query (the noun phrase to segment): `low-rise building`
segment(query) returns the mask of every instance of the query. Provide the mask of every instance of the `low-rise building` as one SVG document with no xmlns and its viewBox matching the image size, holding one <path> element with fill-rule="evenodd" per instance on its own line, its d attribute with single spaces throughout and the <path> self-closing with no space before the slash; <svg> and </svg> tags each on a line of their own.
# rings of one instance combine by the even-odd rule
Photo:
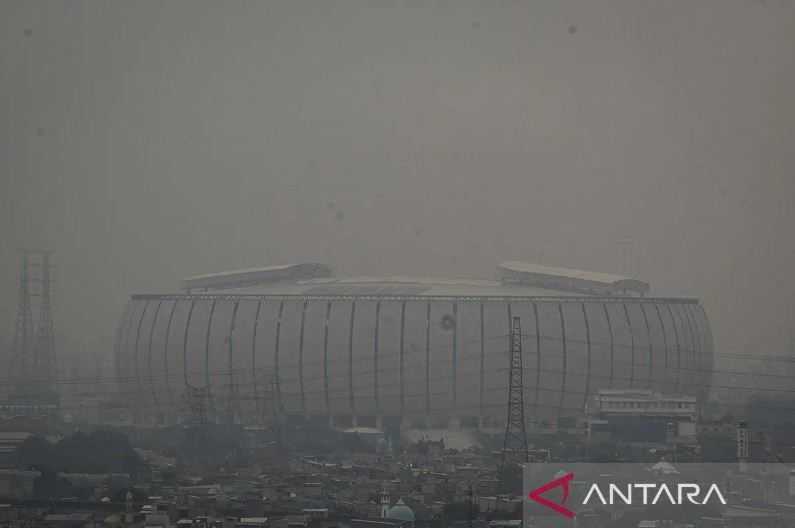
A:
<svg viewBox="0 0 795 528">
<path fill-rule="evenodd" d="M 37 471 L 27 471 L 12 469 L 0 469 L 0 497 L 21 500 L 33 498 L 33 493 L 34 481 L 42 474 Z"/>
<path fill-rule="evenodd" d="M 18 447 L 34 434 L 27 432 L 0 432 L 0 467 L 6 467 L 8 468 L 15 467 L 17 463 L 16 453 Z"/>
<path fill-rule="evenodd" d="M 630 442 L 662 443 L 696 441 L 698 411 L 696 396 L 665 394 L 649 390 L 613 389 L 599 390 L 589 403 L 588 410 L 589 417 L 587 430 L 589 438 L 598 440 L 617 439 Z"/>
<path fill-rule="evenodd" d="M 235 524 L 235 528 L 265 528 L 269 526 L 269 519 L 266 517 L 243 517 L 238 520 Z"/>
<path fill-rule="evenodd" d="M 94 513 L 90 512 L 77 512 L 75 513 L 58 513 L 46 515 L 43 520 L 43 526 L 50 528 L 94 528 L 95 522 L 94 517 Z"/>
</svg>

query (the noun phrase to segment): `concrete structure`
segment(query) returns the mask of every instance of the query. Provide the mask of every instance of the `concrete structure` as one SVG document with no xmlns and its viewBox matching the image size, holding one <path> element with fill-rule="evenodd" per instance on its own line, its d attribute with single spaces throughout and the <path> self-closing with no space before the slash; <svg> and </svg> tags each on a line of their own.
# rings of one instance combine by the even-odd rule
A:
<svg viewBox="0 0 795 528">
<path fill-rule="evenodd" d="M 189 279 L 184 286 L 207 292 L 133 295 L 117 330 L 115 350 L 120 393 L 140 424 L 176 422 L 182 410 L 187 387 L 208 389 L 208 419 L 256 423 L 276 407 L 288 415 L 331 419 L 338 427 L 387 425 L 397 422 L 410 426 L 501 426 L 505 419 L 510 321 L 513 316 L 522 317 L 526 415 L 529 422 L 582 415 L 588 398 L 600 389 L 644 389 L 703 398 L 709 387 L 713 358 L 712 341 L 707 316 L 696 298 L 648 296 L 648 284 L 625 277 L 509 263 L 500 267 L 501 280 L 473 280 L 357 277 L 349 278 L 317 277 L 327 269 L 315 264 L 231 272 Z"/>
</svg>

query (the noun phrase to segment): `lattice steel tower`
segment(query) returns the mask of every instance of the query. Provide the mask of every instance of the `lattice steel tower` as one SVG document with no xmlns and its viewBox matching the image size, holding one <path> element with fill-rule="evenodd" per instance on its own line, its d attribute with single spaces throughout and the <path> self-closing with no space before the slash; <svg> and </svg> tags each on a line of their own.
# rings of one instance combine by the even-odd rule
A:
<svg viewBox="0 0 795 528">
<path fill-rule="evenodd" d="M 519 316 L 512 317 L 510 340 L 510 360 L 507 421 L 506 425 L 501 465 L 503 469 L 508 465 L 516 463 L 520 464 L 528 461 L 528 446 L 525 422 L 524 403 L 522 344 L 521 325 Z"/>
<path fill-rule="evenodd" d="M 22 250 L 18 306 L 10 366 L 9 370 L 14 381 L 11 395 L 13 399 L 24 400 L 30 403 L 56 403 L 58 398 L 55 388 L 55 351 L 51 299 L 51 273 L 50 252 L 45 250 Z M 33 318 L 33 300 L 38 296 L 38 318 L 35 325 Z"/>
<path fill-rule="evenodd" d="M 13 397 L 18 398 L 27 393 L 30 387 L 27 382 L 30 378 L 30 361 L 34 340 L 29 271 L 28 252 L 22 252 L 21 265 L 14 339 L 12 345 L 11 359 L 9 367 L 9 372 L 13 380 Z"/>
<path fill-rule="evenodd" d="M 47 251 L 39 254 L 40 259 L 39 266 L 40 287 L 39 292 L 39 314 L 34 359 L 34 368 L 37 379 L 41 380 L 38 384 L 37 390 L 40 395 L 49 399 L 54 396 L 56 379 L 54 333 L 51 305 L 51 276 L 50 255 Z"/>
</svg>

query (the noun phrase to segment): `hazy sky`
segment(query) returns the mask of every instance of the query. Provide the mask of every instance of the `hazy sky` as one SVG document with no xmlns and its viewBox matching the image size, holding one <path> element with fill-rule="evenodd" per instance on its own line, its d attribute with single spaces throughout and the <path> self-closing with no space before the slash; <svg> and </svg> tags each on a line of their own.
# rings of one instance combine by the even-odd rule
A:
<svg viewBox="0 0 795 528">
<path fill-rule="evenodd" d="M 1 1 L 0 19 L 0 335 L 8 342 L 13 334 L 19 246 L 45 246 L 55 250 L 55 322 L 62 352 L 110 355 L 112 330 L 130 292 L 175 290 L 182 276 L 225 269 L 317 259 L 330 263 L 339 273 L 493 276 L 495 264 L 509 258 L 616 273 L 627 267 L 622 240 L 633 240 L 630 268 L 659 291 L 702 297 L 712 322 L 719 353 L 785 353 L 795 335 L 795 2 L 787 0 L 641 1 L 256 1 Z"/>
</svg>

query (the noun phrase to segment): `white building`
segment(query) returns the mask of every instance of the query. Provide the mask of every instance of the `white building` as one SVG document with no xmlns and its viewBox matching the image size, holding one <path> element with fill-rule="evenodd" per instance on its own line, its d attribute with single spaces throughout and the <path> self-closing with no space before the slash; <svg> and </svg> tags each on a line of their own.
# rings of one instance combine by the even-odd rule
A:
<svg viewBox="0 0 795 528">
<path fill-rule="evenodd" d="M 614 416 L 631 416 L 664 417 L 676 420 L 697 421 L 697 400 L 695 396 L 663 394 L 649 390 L 621 390 L 607 389 L 598 391 L 594 399 L 594 405 L 590 413 L 603 417 Z"/>
<path fill-rule="evenodd" d="M 696 427 L 698 419 L 697 397 L 678 394 L 665 394 L 649 390 L 617 389 L 599 390 L 589 405 L 588 435 L 592 438 L 601 436 L 620 437 L 630 441 L 640 441 L 666 443 L 673 441 L 693 441 L 696 436 Z"/>
</svg>

